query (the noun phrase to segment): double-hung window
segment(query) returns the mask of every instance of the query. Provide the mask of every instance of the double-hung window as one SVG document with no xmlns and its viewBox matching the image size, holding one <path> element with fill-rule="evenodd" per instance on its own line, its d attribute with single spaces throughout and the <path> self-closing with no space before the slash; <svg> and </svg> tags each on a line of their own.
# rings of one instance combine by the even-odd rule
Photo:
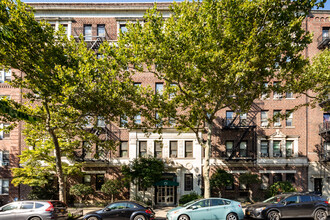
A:
<svg viewBox="0 0 330 220">
<path fill-rule="evenodd" d="M 286 156 L 289 157 L 293 156 L 293 141 L 287 140 L 286 143 Z"/>
<path fill-rule="evenodd" d="M 234 112 L 232 111 L 226 111 L 226 124 L 227 126 L 231 125 L 231 124 L 234 119 Z"/>
<path fill-rule="evenodd" d="M 280 110 L 275 110 L 273 111 L 274 121 L 274 127 L 280 127 L 281 125 Z"/>
<path fill-rule="evenodd" d="M 125 158 L 129 157 L 128 156 L 128 141 L 122 141 L 120 144 L 120 157 Z"/>
<path fill-rule="evenodd" d="M 163 88 L 164 90 L 163 86 L 164 87 L 163 83 L 156 83 L 155 86 L 155 90 L 156 94 L 161 95 L 163 95 Z"/>
<path fill-rule="evenodd" d="M 11 74 L 11 69 L 6 69 L 2 68 L 4 69 L 0 69 L 0 83 L 9 82 L 11 81 L 11 77 L 12 73 Z"/>
<path fill-rule="evenodd" d="M 7 179 L 0 179 L 0 194 L 9 194 L 9 180 Z"/>
<path fill-rule="evenodd" d="M 106 36 L 105 31 L 105 25 L 103 24 L 98 24 L 97 27 L 97 36 L 100 37 L 105 37 Z"/>
<path fill-rule="evenodd" d="M 0 124 L 0 139 L 6 139 L 10 138 L 10 132 L 6 130 L 5 131 L 6 127 L 10 126 L 9 122 L 7 125 L 7 123 L 5 124 Z"/>
<path fill-rule="evenodd" d="M 3 151 L 0 151 L 0 165 L 3 166 L 8 166 L 10 163 L 10 156 L 9 151 L 5 151 L 7 150 Z"/>
<path fill-rule="evenodd" d="M 268 111 L 261 111 L 261 127 L 267 127 L 268 125 Z"/>
<path fill-rule="evenodd" d="M 184 190 L 187 191 L 192 191 L 193 189 L 193 174 L 185 174 L 184 185 Z"/>
<path fill-rule="evenodd" d="M 193 141 L 185 141 L 185 157 L 188 158 L 192 158 L 193 156 Z"/>
<path fill-rule="evenodd" d="M 293 125 L 293 113 L 292 112 L 288 110 L 287 112 L 286 110 L 286 127 L 292 127 Z"/>
<path fill-rule="evenodd" d="M 162 158 L 162 142 L 160 141 L 155 141 L 154 144 L 154 157 L 158 158 Z"/>
<path fill-rule="evenodd" d="M 226 156 L 229 157 L 231 156 L 233 149 L 233 141 L 227 141 L 226 144 Z"/>
<path fill-rule="evenodd" d="M 261 141 L 260 148 L 260 156 L 263 157 L 267 157 L 269 156 L 268 149 L 268 141 Z"/>
<path fill-rule="evenodd" d="M 247 155 L 247 142 L 246 141 L 242 141 L 241 143 L 240 141 L 240 149 L 239 156 L 242 157 L 246 157 Z"/>
<path fill-rule="evenodd" d="M 178 143 L 177 141 L 170 141 L 170 155 L 168 155 L 172 158 L 177 158 Z"/>
<path fill-rule="evenodd" d="M 276 157 L 281 157 L 281 152 L 280 141 L 273 141 L 273 156 Z"/>
<path fill-rule="evenodd" d="M 90 24 L 85 24 L 84 27 L 84 40 L 87 41 L 91 41 L 92 39 L 92 25 Z"/>
<path fill-rule="evenodd" d="M 139 144 L 139 156 L 142 157 L 146 156 L 147 154 L 147 141 L 140 141 Z"/>
</svg>

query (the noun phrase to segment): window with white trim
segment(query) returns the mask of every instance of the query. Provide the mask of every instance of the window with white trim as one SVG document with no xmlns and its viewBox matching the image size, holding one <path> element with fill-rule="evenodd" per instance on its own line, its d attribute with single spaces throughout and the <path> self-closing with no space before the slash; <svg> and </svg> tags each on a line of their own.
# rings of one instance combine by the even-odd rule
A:
<svg viewBox="0 0 330 220">
<path fill-rule="evenodd" d="M 172 158 L 177 158 L 178 144 L 178 142 L 176 141 L 170 141 L 170 155 L 168 155 Z"/>
<path fill-rule="evenodd" d="M 232 111 L 226 111 L 226 125 L 229 126 L 232 122 L 234 119 L 234 112 Z"/>
<path fill-rule="evenodd" d="M 139 125 L 143 122 L 141 120 L 141 115 L 139 114 L 135 116 L 134 117 L 134 123 L 138 125 Z"/>
<path fill-rule="evenodd" d="M 290 112 L 290 110 L 287 110 L 286 113 L 286 127 L 292 127 L 293 125 L 293 112 Z"/>
<path fill-rule="evenodd" d="M 261 99 L 265 99 L 269 98 L 269 94 L 266 92 L 264 92 L 263 94 L 262 92 Z M 268 84 L 269 83 L 265 82 L 264 81 L 263 86 L 266 90 L 268 88 Z"/>
<path fill-rule="evenodd" d="M 3 166 L 8 166 L 10 163 L 10 156 L 9 151 L 3 150 L 5 151 L 0 151 L 0 165 Z"/>
<path fill-rule="evenodd" d="M 241 143 L 240 141 L 240 149 L 239 156 L 242 157 L 246 157 L 247 155 L 247 142 L 246 141 L 242 141 Z"/>
<path fill-rule="evenodd" d="M 8 123 L 4 123 L 6 124 L 0 124 L 0 139 L 3 140 L 1 139 L 6 139 L 10 138 L 10 132 L 5 130 L 6 126 L 7 127 L 11 125 Z"/>
<path fill-rule="evenodd" d="M 227 157 L 230 157 L 232 153 L 233 149 L 233 146 L 234 142 L 232 141 L 226 141 L 226 153 Z"/>
<path fill-rule="evenodd" d="M 185 157 L 188 158 L 192 158 L 193 156 L 193 141 L 185 141 Z"/>
<path fill-rule="evenodd" d="M 293 141 L 289 140 L 287 140 L 286 143 L 286 156 L 288 157 L 292 157 L 293 155 Z"/>
<path fill-rule="evenodd" d="M 281 111 L 279 110 L 274 110 L 273 112 L 273 116 L 277 118 L 274 118 L 274 127 L 280 127 L 281 125 L 281 121 L 279 120 L 281 120 L 280 116 L 279 116 Z"/>
<path fill-rule="evenodd" d="M 260 148 L 260 156 L 263 157 L 268 157 L 269 155 L 269 146 L 268 141 L 261 141 Z"/>
<path fill-rule="evenodd" d="M 9 180 L 7 179 L 0 179 L 0 194 L 9 194 Z"/>
<path fill-rule="evenodd" d="M 282 98 L 282 94 L 277 91 L 274 91 L 273 94 L 273 99 L 281 99 Z M 281 84 L 280 86 L 280 82 L 275 82 L 274 81 L 273 86 L 275 89 L 278 88 L 276 89 L 280 88 Z"/>
<path fill-rule="evenodd" d="M 261 111 L 261 127 L 267 127 L 268 125 L 268 111 Z"/>
<path fill-rule="evenodd" d="M 139 141 L 139 157 L 143 157 L 147 155 L 147 141 Z"/>
<path fill-rule="evenodd" d="M 11 77 L 12 73 L 11 74 L 11 69 L 7 69 L 7 70 L 3 68 L 4 69 L 0 69 L 0 83 L 9 82 L 11 81 Z"/>
<path fill-rule="evenodd" d="M 164 85 L 163 83 L 156 83 L 155 86 L 155 93 L 159 95 L 163 95 Z"/>
<path fill-rule="evenodd" d="M 281 157 L 281 146 L 280 148 L 281 144 L 281 141 L 273 141 L 273 157 Z"/>
</svg>

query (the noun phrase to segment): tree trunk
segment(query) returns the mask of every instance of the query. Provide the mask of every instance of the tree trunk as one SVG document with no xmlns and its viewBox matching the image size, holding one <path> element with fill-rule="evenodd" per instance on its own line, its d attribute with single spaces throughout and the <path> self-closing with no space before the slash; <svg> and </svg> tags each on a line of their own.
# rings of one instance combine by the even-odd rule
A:
<svg viewBox="0 0 330 220">
<path fill-rule="evenodd" d="M 111 203 L 113 203 L 114 194 L 112 192 L 111 197 Z"/>
<path fill-rule="evenodd" d="M 47 113 L 46 126 L 46 128 L 51 137 L 52 138 L 55 149 L 56 175 L 57 173 L 59 188 L 59 200 L 65 203 L 66 203 L 66 192 L 65 183 L 62 166 L 61 159 L 61 152 L 58 140 L 58 138 L 55 133 L 54 128 L 51 127 L 51 115 L 49 110 L 47 101 L 43 102 L 43 104 L 45 108 Z"/>
<path fill-rule="evenodd" d="M 211 123 L 207 123 L 207 141 L 205 145 L 204 144 L 205 151 L 205 155 L 203 168 L 204 186 L 204 198 L 210 198 L 210 178 L 209 174 L 210 170 L 210 157 L 211 143 L 212 125 Z"/>
<path fill-rule="evenodd" d="M 249 199 L 251 203 L 254 203 L 253 196 L 253 192 L 251 188 L 249 186 L 248 190 L 249 194 Z"/>
</svg>

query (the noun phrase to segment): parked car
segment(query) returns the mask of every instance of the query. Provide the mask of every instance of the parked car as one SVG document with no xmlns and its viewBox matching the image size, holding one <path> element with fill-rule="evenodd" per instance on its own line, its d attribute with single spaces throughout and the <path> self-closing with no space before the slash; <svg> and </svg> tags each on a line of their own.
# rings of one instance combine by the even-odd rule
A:
<svg viewBox="0 0 330 220">
<path fill-rule="evenodd" d="M 259 203 L 256 203 L 247 207 L 245 211 L 247 217 L 259 219 L 278 220 L 281 218 L 310 218 L 312 217 L 316 220 L 326 220 L 329 213 L 330 207 L 327 198 L 321 196 L 316 194 L 308 193 L 290 193 L 288 194 L 283 194 L 277 195 Z"/>
<path fill-rule="evenodd" d="M 241 203 L 232 200 L 221 198 L 211 198 L 207 199 L 201 199 L 195 200 L 173 209 L 167 212 L 167 220 L 205 220 L 203 219 L 212 220 L 240 220 L 244 218 L 244 213 L 242 209 Z"/>
<path fill-rule="evenodd" d="M 67 205 L 62 202 L 58 201 L 17 201 L 5 205 L 0 208 L 0 220 L 47 220 L 51 219 L 58 220 L 65 220 L 68 218 L 67 209 Z"/>
<path fill-rule="evenodd" d="M 83 218 L 85 220 L 109 220 L 107 219 L 115 220 L 113 219 L 122 220 L 152 220 L 155 218 L 155 214 L 153 210 L 149 207 L 148 207 L 144 204 L 139 202 L 127 201 L 119 201 L 110 204 L 103 209 L 87 213 Z"/>
</svg>

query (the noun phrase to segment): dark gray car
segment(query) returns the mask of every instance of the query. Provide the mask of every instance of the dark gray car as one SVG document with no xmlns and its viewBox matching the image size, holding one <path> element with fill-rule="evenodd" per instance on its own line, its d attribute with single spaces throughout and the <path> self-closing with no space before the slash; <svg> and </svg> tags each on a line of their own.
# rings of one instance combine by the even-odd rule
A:
<svg viewBox="0 0 330 220">
<path fill-rule="evenodd" d="M 49 219 L 56 220 L 66 220 L 68 217 L 66 204 L 59 201 L 16 201 L 18 202 L 13 202 L 0 207 L 0 220 L 51 220 Z"/>
</svg>

